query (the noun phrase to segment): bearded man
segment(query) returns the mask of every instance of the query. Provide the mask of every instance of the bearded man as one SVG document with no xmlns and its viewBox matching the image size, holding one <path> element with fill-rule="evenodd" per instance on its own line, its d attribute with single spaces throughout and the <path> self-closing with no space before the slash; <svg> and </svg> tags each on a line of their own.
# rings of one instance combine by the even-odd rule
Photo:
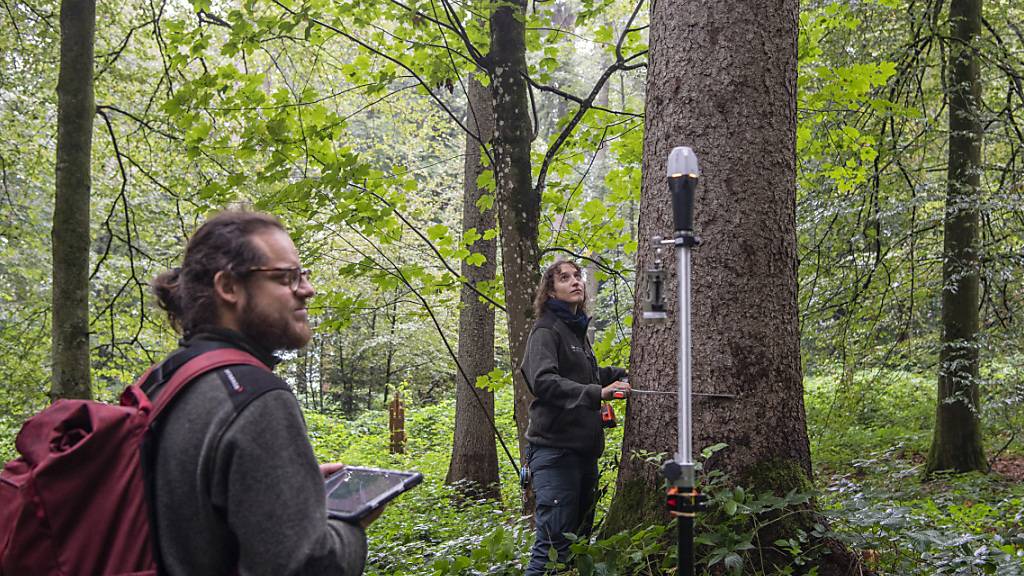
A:
<svg viewBox="0 0 1024 576">
<path fill-rule="evenodd" d="M 181 266 L 157 276 L 151 287 L 176 330 L 182 335 L 181 348 L 167 358 L 147 384 L 146 393 L 156 396 L 172 371 L 202 351 L 226 347 L 246 351 L 266 367 L 241 365 L 219 369 L 201 376 L 180 392 L 159 419 L 151 441 L 147 484 L 158 564 L 163 575 L 240 575 L 362 574 L 367 551 L 364 529 L 380 512 L 355 525 L 327 517 L 324 476 L 341 468 L 340 464 L 317 465 L 297 400 L 288 385 L 270 371 L 278 361 L 273 352 L 301 348 L 312 338 L 306 303 L 316 294 L 292 241 L 281 223 L 271 215 L 241 211 L 226 211 L 203 223 L 189 241 Z"/>
</svg>

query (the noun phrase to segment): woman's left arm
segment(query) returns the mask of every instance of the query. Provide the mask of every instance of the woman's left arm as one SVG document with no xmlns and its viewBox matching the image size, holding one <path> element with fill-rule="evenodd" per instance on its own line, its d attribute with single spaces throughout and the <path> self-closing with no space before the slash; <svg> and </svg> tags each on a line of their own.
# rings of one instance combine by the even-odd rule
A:
<svg viewBox="0 0 1024 576">
<path fill-rule="evenodd" d="M 627 371 L 623 368 L 619 367 L 599 367 L 599 384 L 603 387 L 613 382 L 625 379 L 627 375 Z"/>
</svg>

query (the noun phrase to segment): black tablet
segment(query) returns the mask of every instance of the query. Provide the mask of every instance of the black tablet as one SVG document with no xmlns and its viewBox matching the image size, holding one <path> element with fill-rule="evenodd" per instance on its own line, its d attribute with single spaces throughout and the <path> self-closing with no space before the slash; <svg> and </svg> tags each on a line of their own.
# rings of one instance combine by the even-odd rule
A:
<svg viewBox="0 0 1024 576">
<path fill-rule="evenodd" d="M 403 492 L 419 484 L 423 478 L 421 473 L 350 466 L 346 466 L 326 479 L 327 507 L 330 517 L 349 521 L 361 519 L 375 509 L 384 504 Z"/>
</svg>

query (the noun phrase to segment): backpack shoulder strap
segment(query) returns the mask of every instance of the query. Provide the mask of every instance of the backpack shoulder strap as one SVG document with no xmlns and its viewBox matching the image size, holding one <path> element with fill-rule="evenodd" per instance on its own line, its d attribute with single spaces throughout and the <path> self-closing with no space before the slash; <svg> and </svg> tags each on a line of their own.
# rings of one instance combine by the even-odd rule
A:
<svg viewBox="0 0 1024 576">
<path fill-rule="evenodd" d="M 167 408 L 181 391 L 200 376 L 219 368 L 230 366 L 244 366 L 270 374 L 270 369 L 251 354 L 235 348 L 225 347 L 204 348 L 200 350 L 187 350 L 169 358 L 159 371 L 151 369 L 140 381 L 140 385 L 151 384 L 146 381 L 151 372 L 156 372 L 157 381 L 163 377 L 164 369 L 174 372 L 169 380 L 160 388 L 150 414 L 150 422 L 156 422 L 162 411 Z M 166 575 L 161 558 L 155 500 L 153 496 L 155 492 L 155 477 L 154 472 L 158 442 L 157 437 L 151 433 L 147 436 L 142 446 L 142 466 L 153 554 L 160 576 Z M 238 574 L 237 568 L 230 574 Z"/>
<path fill-rule="evenodd" d="M 285 382 L 271 372 L 252 365 L 237 365 L 217 370 L 216 374 L 223 386 L 234 407 L 236 414 L 241 413 L 247 405 L 266 393 L 275 390 L 292 390 Z"/>
<path fill-rule="evenodd" d="M 154 400 L 156 396 L 151 394 L 154 390 L 169 380 L 177 370 L 189 361 L 201 355 L 214 350 L 225 348 L 234 348 L 230 344 L 221 341 L 205 340 L 199 340 L 173 352 L 162 361 L 152 365 L 146 372 L 135 381 L 136 385 Z"/>
<path fill-rule="evenodd" d="M 173 400 L 176 395 L 186 386 L 201 375 L 221 367 L 236 365 L 249 365 L 263 368 L 264 370 L 270 371 L 265 365 L 249 353 L 233 348 L 219 348 L 201 354 L 189 360 L 176 370 L 171 378 L 161 390 L 155 402 L 151 415 L 151 420 L 156 420 L 159 415 Z"/>
</svg>

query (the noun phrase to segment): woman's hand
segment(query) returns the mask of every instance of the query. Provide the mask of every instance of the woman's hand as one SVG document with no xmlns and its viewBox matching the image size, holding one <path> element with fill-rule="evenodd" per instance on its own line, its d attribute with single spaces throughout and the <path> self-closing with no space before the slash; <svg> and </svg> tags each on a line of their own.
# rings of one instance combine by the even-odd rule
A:
<svg viewBox="0 0 1024 576">
<path fill-rule="evenodd" d="M 601 397 L 604 400 L 618 399 L 627 397 L 631 389 L 630 383 L 623 381 L 616 381 L 602 388 Z"/>
</svg>

